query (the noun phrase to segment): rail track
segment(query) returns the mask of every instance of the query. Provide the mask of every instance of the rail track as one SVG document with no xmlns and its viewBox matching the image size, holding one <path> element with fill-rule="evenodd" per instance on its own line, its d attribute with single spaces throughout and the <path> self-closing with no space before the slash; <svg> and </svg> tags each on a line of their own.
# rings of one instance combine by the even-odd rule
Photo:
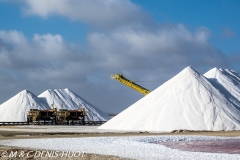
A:
<svg viewBox="0 0 240 160">
<path fill-rule="evenodd" d="M 52 121 L 35 121 L 33 122 L 0 122 L 0 126 L 8 126 L 23 125 L 62 125 L 60 124 L 53 124 Z M 88 121 L 90 122 L 86 122 L 85 125 L 100 125 L 105 123 L 107 121 Z M 66 125 L 81 125 L 82 127 L 82 124 L 76 123 L 73 121 L 74 122 L 70 122 L 67 124 L 63 124 Z"/>
</svg>

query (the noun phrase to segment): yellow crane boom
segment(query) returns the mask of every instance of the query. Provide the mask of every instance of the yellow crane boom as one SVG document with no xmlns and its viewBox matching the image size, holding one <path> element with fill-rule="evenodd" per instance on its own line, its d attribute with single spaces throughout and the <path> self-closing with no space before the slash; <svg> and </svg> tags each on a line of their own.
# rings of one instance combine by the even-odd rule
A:
<svg viewBox="0 0 240 160">
<path fill-rule="evenodd" d="M 111 79 L 115 79 L 119 81 L 121 83 L 141 93 L 144 95 L 146 95 L 151 92 L 151 91 L 135 83 L 134 82 L 127 79 L 121 74 L 113 74 L 115 75 L 111 75 Z"/>
</svg>

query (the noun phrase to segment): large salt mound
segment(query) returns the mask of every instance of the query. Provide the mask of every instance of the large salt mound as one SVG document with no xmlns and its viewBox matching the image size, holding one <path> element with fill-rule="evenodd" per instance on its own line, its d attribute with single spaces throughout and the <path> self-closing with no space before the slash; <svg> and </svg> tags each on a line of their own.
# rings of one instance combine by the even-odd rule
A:
<svg viewBox="0 0 240 160">
<path fill-rule="evenodd" d="M 106 121 L 110 119 L 110 117 L 105 113 L 98 109 L 81 97 L 67 88 L 65 89 L 58 89 L 52 90 L 50 89 L 45 91 L 41 94 L 38 97 L 47 102 L 50 107 L 53 103 L 55 105 L 53 106 L 59 109 L 76 109 L 85 108 L 91 121 Z"/>
<path fill-rule="evenodd" d="M 240 107 L 233 104 L 222 94 L 203 76 L 190 67 L 187 67 L 174 77 L 150 93 L 110 120 L 106 123 L 99 127 L 99 129 L 131 130 L 140 131 L 169 131 L 181 129 L 194 130 L 233 130 L 240 129 Z"/>
<path fill-rule="evenodd" d="M 24 90 L 22 91 L 13 97 L 2 104 L 0 106 L 0 122 L 24 122 L 26 121 L 26 117 L 27 111 L 28 111 L 32 108 L 37 109 L 50 109 L 50 108 L 45 102 L 41 100 L 36 96 L 34 94 L 27 90 Z"/>
</svg>

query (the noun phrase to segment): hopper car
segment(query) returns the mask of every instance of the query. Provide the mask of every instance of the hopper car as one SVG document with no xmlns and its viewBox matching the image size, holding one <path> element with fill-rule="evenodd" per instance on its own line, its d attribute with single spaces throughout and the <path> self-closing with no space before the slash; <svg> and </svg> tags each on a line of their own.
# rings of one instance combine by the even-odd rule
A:
<svg viewBox="0 0 240 160">
<path fill-rule="evenodd" d="M 89 118 L 84 108 L 82 108 L 78 110 L 72 110 L 62 109 L 58 110 L 57 108 L 53 108 L 53 109 L 46 110 L 30 109 L 31 110 L 27 112 L 27 122 L 33 124 L 42 124 L 40 123 L 47 124 L 45 123 L 49 124 L 58 125 L 58 124 L 62 125 L 66 124 L 69 125 L 74 124 L 78 124 L 85 125 L 87 120 L 89 124 Z"/>
</svg>

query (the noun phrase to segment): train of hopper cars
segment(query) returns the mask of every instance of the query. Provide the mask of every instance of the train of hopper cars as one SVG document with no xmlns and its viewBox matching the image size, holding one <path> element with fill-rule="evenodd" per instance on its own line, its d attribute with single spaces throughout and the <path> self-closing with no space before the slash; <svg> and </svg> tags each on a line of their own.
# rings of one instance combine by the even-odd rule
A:
<svg viewBox="0 0 240 160">
<path fill-rule="evenodd" d="M 78 110 L 74 110 L 60 109 L 54 108 L 48 110 L 30 109 L 27 113 L 27 121 L 25 122 L 0 122 L 0 125 L 97 125 L 105 123 L 107 121 L 90 121 L 88 116 L 84 108 L 82 108 Z"/>
</svg>

